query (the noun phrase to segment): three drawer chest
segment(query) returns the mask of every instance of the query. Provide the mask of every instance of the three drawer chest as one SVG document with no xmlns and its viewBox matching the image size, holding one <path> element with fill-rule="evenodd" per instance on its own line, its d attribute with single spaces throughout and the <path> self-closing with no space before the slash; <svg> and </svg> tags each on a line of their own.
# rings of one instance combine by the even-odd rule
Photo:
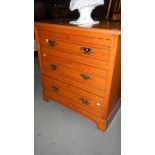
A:
<svg viewBox="0 0 155 155">
<path fill-rule="evenodd" d="M 97 126 L 100 130 L 104 131 L 112 120 L 120 105 L 121 87 L 121 40 L 120 23 L 116 22 L 103 22 L 90 28 L 79 27 L 74 25 L 70 25 L 67 21 L 45 21 L 41 22 L 35 22 L 35 36 L 37 43 L 38 54 L 41 72 L 42 81 L 43 89 L 43 99 L 47 101 L 51 99 L 83 115 L 95 122 Z"/>
</svg>

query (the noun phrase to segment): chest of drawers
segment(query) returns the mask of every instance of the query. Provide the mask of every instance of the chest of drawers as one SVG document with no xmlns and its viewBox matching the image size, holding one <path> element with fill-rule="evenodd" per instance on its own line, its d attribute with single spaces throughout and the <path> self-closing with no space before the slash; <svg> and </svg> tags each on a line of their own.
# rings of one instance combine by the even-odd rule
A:
<svg viewBox="0 0 155 155">
<path fill-rule="evenodd" d="M 40 66 L 42 78 L 43 90 L 43 96 L 44 100 L 48 101 L 50 99 L 54 100 L 63 105 L 81 114 L 94 121 L 99 129 L 103 131 L 105 130 L 114 116 L 120 104 L 121 88 L 120 86 L 121 82 L 121 51 L 120 46 L 121 38 L 120 27 L 120 23 L 108 22 L 102 22 L 98 25 L 91 28 L 84 28 L 70 25 L 67 21 L 58 21 L 46 21 L 42 22 L 35 22 L 35 35 L 37 42 L 37 46 Z"/>
</svg>

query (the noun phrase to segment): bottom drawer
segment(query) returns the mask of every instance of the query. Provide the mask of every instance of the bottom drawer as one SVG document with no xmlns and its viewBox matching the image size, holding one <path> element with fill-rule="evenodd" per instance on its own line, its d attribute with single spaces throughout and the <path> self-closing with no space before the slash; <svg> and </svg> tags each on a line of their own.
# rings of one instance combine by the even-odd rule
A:
<svg viewBox="0 0 155 155">
<path fill-rule="evenodd" d="M 90 93 L 88 92 L 73 86 L 55 79 L 52 79 L 48 77 L 44 76 L 43 79 L 43 88 L 46 93 L 49 96 L 55 100 L 60 97 L 60 98 L 63 97 L 69 100 L 71 103 L 72 104 L 81 108 L 89 112 L 101 117 L 104 115 L 104 98 L 98 96 Z"/>
</svg>

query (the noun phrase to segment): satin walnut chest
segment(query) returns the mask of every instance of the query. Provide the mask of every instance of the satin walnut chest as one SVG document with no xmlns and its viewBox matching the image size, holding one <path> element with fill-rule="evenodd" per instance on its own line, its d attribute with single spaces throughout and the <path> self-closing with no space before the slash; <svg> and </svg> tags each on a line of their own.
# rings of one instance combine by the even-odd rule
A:
<svg viewBox="0 0 155 155">
<path fill-rule="evenodd" d="M 121 88 L 121 40 L 120 23 L 114 22 L 102 22 L 98 25 L 91 28 L 84 28 L 76 26 L 71 25 L 64 21 L 46 21 L 42 22 L 35 22 L 35 35 L 37 43 L 38 53 L 41 72 L 43 88 L 43 98 L 47 101 L 51 99 L 85 116 L 95 122 L 98 128 L 103 131 L 105 130 L 114 116 L 120 104 Z"/>
</svg>

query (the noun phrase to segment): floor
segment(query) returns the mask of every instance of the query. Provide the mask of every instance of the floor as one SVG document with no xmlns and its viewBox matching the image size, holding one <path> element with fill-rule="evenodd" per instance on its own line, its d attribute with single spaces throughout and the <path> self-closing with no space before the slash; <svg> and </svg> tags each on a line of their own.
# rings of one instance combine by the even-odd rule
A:
<svg viewBox="0 0 155 155">
<path fill-rule="evenodd" d="M 34 62 L 34 81 L 35 79 L 34 86 L 35 93 L 34 100 L 35 104 L 34 117 L 35 125 L 34 123 L 35 133 L 34 139 L 35 137 L 34 148 L 35 152 L 34 155 L 121 155 L 121 113 L 120 108 L 106 132 L 102 132 L 98 130 L 93 122 L 79 114 L 73 111 L 68 109 L 61 105 L 53 101 L 47 102 L 43 101 L 41 92 L 42 88 L 41 84 L 39 66 L 37 57 L 35 57 Z"/>
</svg>

